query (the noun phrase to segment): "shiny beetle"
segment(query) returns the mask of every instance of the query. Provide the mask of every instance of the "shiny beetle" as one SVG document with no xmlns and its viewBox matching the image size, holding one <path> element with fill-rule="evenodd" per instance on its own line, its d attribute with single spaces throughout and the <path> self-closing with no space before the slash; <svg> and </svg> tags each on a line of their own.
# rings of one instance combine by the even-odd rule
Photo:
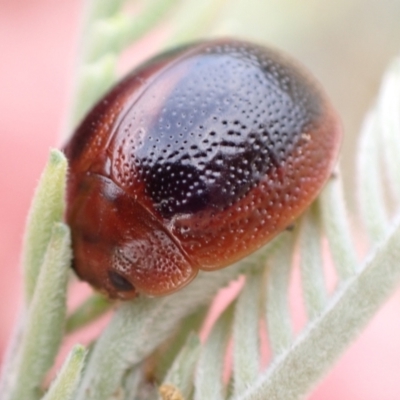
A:
<svg viewBox="0 0 400 400">
<path fill-rule="evenodd" d="M 336 160 L 341 137 L 340 123 L 330 103 L 317 83 L 294 62 L 277 52 L 259 45 L 232 39 L 219 39 L 195 43 L 166 52 L 139 66 L 101 99 L 80 125 L 64 149 L 70 165 L 67 193 L 67 221 L 72 231 L 74 257 L 73 266 L 79 276 L 112 298 L 129 299 L 140 293 L 157 296 L 172 293 L 188 284 L 200 270 L 209 271 L 225 267 L 258 249 L 291 224 L 315 199 L 331 172 Z"/>
</svg>

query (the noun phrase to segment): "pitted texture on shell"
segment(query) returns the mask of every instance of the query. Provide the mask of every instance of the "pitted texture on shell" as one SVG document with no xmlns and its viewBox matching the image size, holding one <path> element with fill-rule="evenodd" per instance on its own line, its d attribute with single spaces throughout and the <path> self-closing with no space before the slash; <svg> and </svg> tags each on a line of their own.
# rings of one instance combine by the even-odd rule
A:
<svg viewBox="0 0 400 400">
<path fill-rule="evenodd" d="M 161 73 L 127 113 L 113 141 L 112 175 L 115 180 L 130 193 L 134 193 L 164 220 L 173 221 L 168 227 L 186 252 L 204 269 L 213 269 L 218 265 L 228 264 L 249 249 L 271 237 L 291 223 L 316 195 L 329 172 L 337 147 L 338 130 L 329 106 L 320 91 L 309 78 L 275 52 L 257 46 L 234 42 L 223 42 L 200 46 Z"/>
<path fill-rule="evenodd" d="M 255 187 L 270 169 L 282 165 L 307 133 L 312 130 L 316 120 L 321 114 L 319 97 L 306 81 L 299 79 L 297 72 L 289 66 L 281 64 L 278 56 L 253 46 L 223 44 L 201 48 L 201 54 L 194 54 L 181 61 L 179 67 L 165 71 L 135 104 L 126 116 L 115 139 L 117 143 L 113 166 L 114 177 L 122 186 L 135 189 L 139 180 L 144 184 L 146 195 L 151 198 L 157 211 L 167 220 L 178 214 L 194 213 L 207 208 L 221 210 L 233 204 L 247 194 L 251 188 Z"/>
<path fill-rule="evenodd" d="M 133 266 L 137 266 L 131 283 L 136 287 L 146 287 L 147 293 L 152 294 L 156 294 L 175 291 L 177 287 L 181 286 L 182 281 L 185 283 L 194 277 L 193 270 L 187 267 L 187 261 L 179 251 L 166 233 L 162 231 L 154 231 L 152 235 L 147 237 L 146 240 L 139 240 L 126 244 L 119 249 L 119 252 L 114 254 L 113 261 L 113 269 L 123 276 L 129 276 Z M 148 274 L 149 270 L 151 270 L 152 274 Z"/>
<path fill-rule="evenodd" d="M 138 207 L 141 212 L 120 213 L 119 231 L 123 233 L 126 225 L 136 226 L 133 220 L 154 219 L 154 229 L 170 238 L 170 244 L 182 252 L 182 260 L 171 258 L 167 249 L 156 251 L 149 245 L 149 259 L 138 261 L 125 256 L 110 263 L 140 290 L 158 294 L 167 293 L 183 285 L 182 270 L 173 266 L 189 262 L 194 270 L 187 273 L 191 280 L 197 269 L 216 269 L 228 265 L 257 249 L 290 224 L 314 200 L 330 173 L 337 155 L 341 134 L 336 116 L 325 96 L 315 82 L 297 66 L 276 52 L 257 45 L 226 39 L 184 47 L 154 58 L 131 74 L 103 99 L 82 124 L 67 149 L 67 155 L 72 160 L 69 193 L 70 203 L 81 190 L 82 175 L 95 174 L 103 176 L 115 183 Z M 146 254 L 141 240 L 122 246 L 112 253 Z M 101 216 L 106 220 L 106 209 Z M 74 221 L 69 221 L 73 229 Z"/>
</svg>

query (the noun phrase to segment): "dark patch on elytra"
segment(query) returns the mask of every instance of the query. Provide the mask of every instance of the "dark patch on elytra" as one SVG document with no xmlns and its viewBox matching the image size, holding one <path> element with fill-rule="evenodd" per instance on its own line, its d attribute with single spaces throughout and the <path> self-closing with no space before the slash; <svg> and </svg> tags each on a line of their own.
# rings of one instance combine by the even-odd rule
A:
<svg viewBox="0 0 400 400">
<path fill-rule="evenodd" d="M 206 208 L 221 209 L 228 207 L 242 198 L 273 168 L 279 167 L 295 149 L 302 133 L 310 129 L 310 124 L 321 111 L 309 88 L 297 80 L 294 72 L 267 55 L 252 48 L 225 48 L 221 46 L 197 57 L 193 55 L 190 67 L 161 105 L 150 126 L 143 146 L 135 152 L 145 184 L 146 191 L 163 217 L 168 219 L 179 213 L 195 213 Z"/>
</svg>

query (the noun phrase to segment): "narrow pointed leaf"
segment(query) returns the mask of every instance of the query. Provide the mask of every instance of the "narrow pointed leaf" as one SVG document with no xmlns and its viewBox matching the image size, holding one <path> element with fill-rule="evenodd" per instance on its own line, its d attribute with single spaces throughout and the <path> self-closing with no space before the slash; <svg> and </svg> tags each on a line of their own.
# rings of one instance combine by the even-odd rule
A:
<svg viewBox="0 0 400 400">
<path fill-rule="evenodd" d="M 353 239 L 351 235 L 349 220 L 346 209 L 342 188 L 342 182 L 338 171 L 327 183 L 318 200 L 321 209 L 322 223 L 328 239 L 331 253 L 333 258 L 339 279 L 344 280 L 353 275 L 358 266 L 357 256 Z"/>
<path fill-rule="evenodd" d="M 24 272 L 24 282 L 25 300 L 29 304 L 33 296 L 40 271 L 50 239 L 54 223 L 60 221 L 62 217 L 64 208 L 65 184 L 65 178 L 67 167 L 67 162 L 63 154 L 57 150 L 52 150 L 46 167 L 41 177 L 34 196 L 28 217 L 23 249 L 22 264 Z"/>
<path fill-rule="evenodd" d="M 294 232 L 284 232 L 285 241 L 281 245 L 274 255 L 268 262 L 269 268 L 267 282 L 266 311 L 266 317 L 270 344 L 275 357 L 282 352 L 290 345 L 293 339 L 293 332 L 290 313 L 288 297 L 288 290 L 293 253 L 294 241 Z"/>
<path fill-rule="evenodd" d="M 218 290 L 240 274 L 244 270 L 250 266 L 254 267 L 254 260 L 259 260 L 261 254 L 264 257 L 275 251 L 279 241 L 278 239 L 245 260 L 227 268 L 209 273 L 202 273 L 186 288 L 172 295 L 162 298 L 155 299 L 143 298 L 122 304 L 115 314 L 111 322 L 97 341 L 88 363 L 87 371 L 78 392 L 77 400 L 86 400 L 93 399 L 100 400 L 107 399 L 117 388 L 127 370 L 141 361 L 146 357 L 166 339 L 179 321 L 186 316 L 192 313 L 200 307 L 210 303 Z M 264 267 L 258 263 L 259 268 Z"/>
<path fill-rule="evenodd" d="M 371 239 L 376 242 L 383 236 L 388 227 L 388 217 L 383 192 L 382 175 L 380 169 L 380 159 L 379 150 L 377 117 L 375 113 L 371 112 L 366 118 L 362 129 L 358 157 L 358 176 L 359 194 L 358 198 L 360 206 L 361 215 L 368 233 Z"/>
<path fill-rule="evenodd" d="M 223 372 L 224 368 L 225 354 L 231 331 L 234 307 L 234 303 L 224 311 L 215 324 L 205 344 L 202 349 L 195 376 L 195 391 L 194 400 L 210 399 L 217 400 L 224 400 L 224 395 Z"/>
<path fill-rule="evenodd" d="M 391 193 L 398 202 L 400 198 L 400 184 L 399 180 L 400 172 L 400 159 L 399 161 L 400 148 L 400 58 L 397 58 L 390 66 L 384 76 L 377 105 L 375 109 L 377 116 L 377 128 L 379 132 L 379 138 L 382 142 L 381 150 L 383 154 L 383 161 L 386 167 L 385 170 Z"/>
<path fill-rule="evenodd" d="M 83 368 L 86 355 L 86 351 L 84 347 L 77 344 L 72 350 L 64 364 L 59 374 L 42 400 L 73 400 L 81 375 Z"/>
<path fill-rule="evenodd" d="M 261 270 L 256 273 L 247 273 L 245 285 L 237 301 L 235 313 L 233 332 L 234 343 L 233 358 L 234 392 L 237 394 L 241 393 L 254 382 L 258 374 L 260 366 L 259 333 L 259 323 L 261 311 L 261 290 L 263 281 Z"/>
<path fill-rule="evenodd" d="M 189 398 L 190 395 L 193 388 L 193 382 L 194 372 L 197 360 L 200 353 L 201 344 L 197 335 L 193 334 L 188 336 L 185 344 L 175 359 L 170 369 L 165 377 L 162 385 L 160 388 L 160 394 L 162 391 L 162 387 L 173 387 L 177 389 L 184 399 Z"/>
<path fill-rule="evenodd" d="M 54 224 L 52 235 L 39 276 L 35 293 L 30 306 L 25 329 L 26 333 L 22 339 L 20 352 L 19 363 L 15 378 L 15 387 L 10 398 L 11 400 L 32 399 L 38 398 L 40 385 L 45 375 L 54 362 L 64 331 L 64 323 L 66 311 L 66 292 L 71 258 L 70 249 L 70 239 L 68 227 L 61 223 Z"/>
<path fill-rule="evenodd" d="M 300 265 L 301 269 L 302 285 L 304 301 L 309 318 L 312 319 L 321 313 L 327 303 L 328 297 L 324 276 L 321 242 L 322 233 L 316 205 L 314 204 L 302 219 L 302 223 L 300 233 L 300 240 L 301 256 Z"/>
<path fill-rule="evenodd" d="M 377 249 L 361 270 L 340 287 L 339 291 L 318 318 L 312 321 L 296 340 L 291 347 L 281 354 L 250 390 L 236 398 L 242 400 L 262 400 L 266 399 L 283 400 L 289 400 L 302 399 L 323 376 L 357 335 L 400 282 L 400 225 L 398 222 L 395 229 Z"/>
</svg>

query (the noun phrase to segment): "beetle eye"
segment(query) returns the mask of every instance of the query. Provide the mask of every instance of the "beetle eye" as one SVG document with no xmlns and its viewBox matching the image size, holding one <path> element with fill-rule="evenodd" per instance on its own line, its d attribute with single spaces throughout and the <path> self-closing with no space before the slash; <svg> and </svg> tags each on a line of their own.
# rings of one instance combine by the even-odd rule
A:
<svg viewBox="0 0 400 400">
<path fill-rule="evenodd" d="M 121 275 L 115 271 L 109 270 L 108 272 L 109 278 L 111 282 L 118 291 L 123 291 L 125 292 L 134 290 L 134 286 L 125 278 Z"/>
</svg>

